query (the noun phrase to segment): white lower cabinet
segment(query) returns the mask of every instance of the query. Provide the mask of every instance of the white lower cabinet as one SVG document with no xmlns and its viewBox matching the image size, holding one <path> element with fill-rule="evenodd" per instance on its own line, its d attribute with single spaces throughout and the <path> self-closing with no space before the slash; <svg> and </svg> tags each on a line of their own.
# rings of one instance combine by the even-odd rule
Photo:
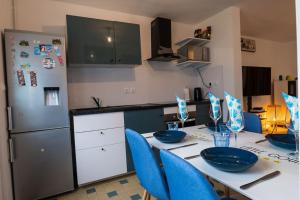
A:
<svg viewBox="0 0 300 200">
<path fill-rule="evenodd" d="M 77 175 L 78 181 L 78 185 L 82 185 L 91 182 L 96 181 L 110 177 L 122 174 L 127 172 L 126 155 L 125 146 L 125 142 L 122 143 L 91 148 L 88 149 L 76 150 Z"/>
</svg>

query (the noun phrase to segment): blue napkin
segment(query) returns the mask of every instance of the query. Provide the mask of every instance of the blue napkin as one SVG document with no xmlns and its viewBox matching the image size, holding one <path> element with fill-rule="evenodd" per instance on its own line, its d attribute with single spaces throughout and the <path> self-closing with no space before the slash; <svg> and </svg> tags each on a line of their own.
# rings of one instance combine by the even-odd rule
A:
<svg viewBox="0 0 300 200">
<path fill-rule="evenodd" d="M 227 106 L 229 111 L 229 115 L 231 122 L 231 129 L 235 131 L 237 131 L 241 129 L 243 125 L 242 111 L 241 100 L 236 98 L 232 96 L 226 92 L 224 92 L 224 96 L 225 96 L 227 102 Z"/>
<path fill-rule="evenodd" d="M 187 119 L 188 117 L 187 108 L 186 101 L 183 99 L 177 96 L 176 98 L 178 105 L 180 118 L 183 119 Z"/>
<path fill-rule="evenodd" d="M 294 130 L 299 130 L 299 113 L 298 98 L 293 96 L 291 96 L 283 92 L 282 91 L 282 96 L 284 99 L 291 117 L 292 125 Z"/>
<path fill-rule="evenodd" d="M 221 110 L 220 103 L 220 99 L 210 92 L 209 91 L 208 96 L 210 100 L 212 110 L 213 114 L 213 118 L 216 120 L 220 118 Z"/>
</svg>

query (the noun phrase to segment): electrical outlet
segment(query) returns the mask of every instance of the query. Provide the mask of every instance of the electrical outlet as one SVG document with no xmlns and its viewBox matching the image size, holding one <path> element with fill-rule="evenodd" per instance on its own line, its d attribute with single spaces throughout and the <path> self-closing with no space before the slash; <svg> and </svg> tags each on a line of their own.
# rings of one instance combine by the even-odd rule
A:
<svg viewBox="0 0 300 200">
<path fill-rule="evenodd" d="M 125 89 L 124 87 L 124 92 L 125 94 L 129 94 L 130 93 L 130 89 L 126 87 Z"/>
<path fill-rule="evenodd" d="M 133 94 L 136 92 L 136 88 L 132 87 L 130 89 L 130 93 Z"/>
</svg>

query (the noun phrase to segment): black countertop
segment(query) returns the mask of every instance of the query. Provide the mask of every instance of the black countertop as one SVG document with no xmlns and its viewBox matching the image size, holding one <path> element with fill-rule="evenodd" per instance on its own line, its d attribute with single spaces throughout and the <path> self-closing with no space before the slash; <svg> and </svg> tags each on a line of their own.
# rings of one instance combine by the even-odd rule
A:
<svg viewBox="0 0 300 200">
<path fill-rule="evenodd" d="M 72 109 L 70 111 L 71 115 L 78 115 L 97 114 L 101 113 L 118 112 L 124 111 L 141 110 L 150 109 L 154 108 L 167 107 L 172 107 L 177 106 L 177 103 L 175 102 L 163 102 L 161 103 L 149 103 L 143 104 L 129 105 L 111 106 L 98 108 L 96 107 L 92 108 L 88 108 Z M 202 101 L 195 102 L 197 101 L 189 101 L 188 100 L 187 105 L 189 105 L 205 104 L 209 103 L 209 100 L 202 100 Z"/>
</svg>

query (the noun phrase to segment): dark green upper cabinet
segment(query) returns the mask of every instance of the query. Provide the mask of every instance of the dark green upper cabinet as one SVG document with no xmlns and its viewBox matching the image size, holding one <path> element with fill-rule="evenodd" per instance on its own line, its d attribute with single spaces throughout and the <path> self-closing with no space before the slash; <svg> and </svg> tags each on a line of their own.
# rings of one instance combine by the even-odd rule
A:
<svg viewBox="0 0 300 200">
<path fill-rule="evenodd" d="M 141 64 L 140 35 L 139 25 L 126 23 L 108 21 L 67 15 L 68 50 L 68 58 L 69 66 L 97 66 L 103 64 Z"/>
<path fill-rule="evenodd" d="M 140 37 L 140 30 L 139 25 L 119 22 L 114 22 L 115 37 L 115 41 L 116 63 L 119 64 L 141 64 L 141 58 Z"/>
<path fill-rule="evenodd" d="M 68 42 L 68 59 L 70 64 L 111 64 L 115 63 L 115 59 L 114 38 L 114 29 L 113 22 L 102 20 L 92 19 L 73 16 L 67 16 Z"/>
</svg>

